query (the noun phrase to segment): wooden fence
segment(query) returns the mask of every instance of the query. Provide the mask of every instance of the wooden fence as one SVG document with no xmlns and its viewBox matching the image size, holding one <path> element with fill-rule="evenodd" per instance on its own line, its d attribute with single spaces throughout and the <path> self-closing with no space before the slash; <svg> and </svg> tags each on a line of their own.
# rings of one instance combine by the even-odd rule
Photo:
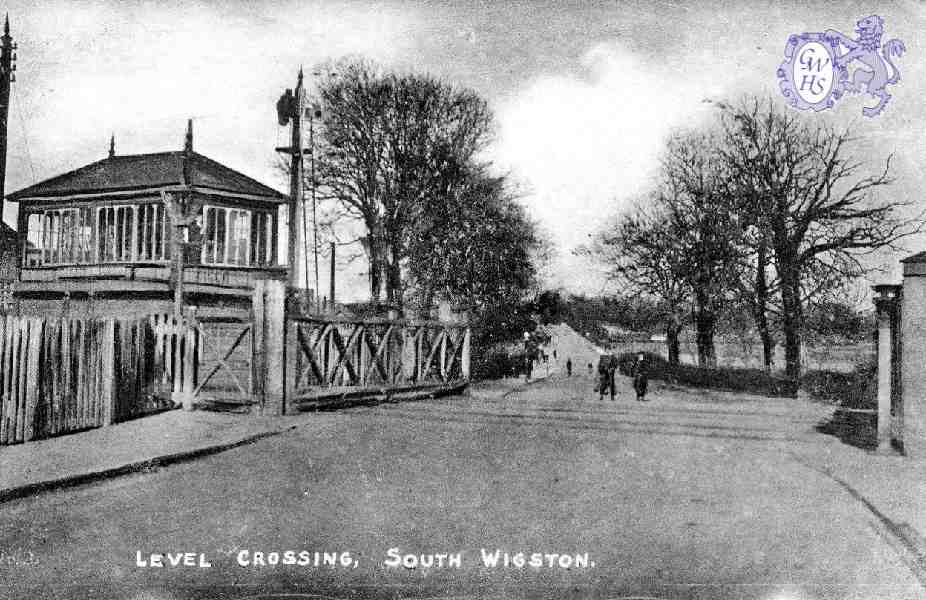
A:
<svg viewBox="0 0 926 600">
<path fill-rule="evenodd" d="M 389 398 L 451 391 L 467 385 L 470 375 L 470 331 L 466 325 L 427 321 L 287 314 L 284 305 L 285 289 L 279 281 L 257 281 L 251 309 L 194 315 L 192 310 L 181 319 L 159 314 L 137 319 L 62 317 L 56 318 L 0 315 L 0 444 L 12 444 L 110 424 L 179 405 L 248 412 L 256 407 L 261 414 L 281 414 L 335 403 L 344 398 Z"/>
<path fill-rule="evenodd" d="M 415 321 L 376 319 L 356 319 L 320 316 L 287 316 L 287 406 L 292 409 L 314 406 L 318 401 L 338 397 L 373 394 L 386 396 L 414 391 L 449 390 L 462 386 L 469 380 L 470 334 L 468 327 L 433 321 Z"/>
<path fill-rule="evenodd" d="M 27 317 L 6 315 L 0 317 L 0 444 L 23 442 L 110 424 L 170 407 L 173 375 L 165 367 L 183 355 L 183 347 L 177 349 L 172 337 L 175 333 L 157 329 L 157 319 L 137 320 Z"/>
</svg>

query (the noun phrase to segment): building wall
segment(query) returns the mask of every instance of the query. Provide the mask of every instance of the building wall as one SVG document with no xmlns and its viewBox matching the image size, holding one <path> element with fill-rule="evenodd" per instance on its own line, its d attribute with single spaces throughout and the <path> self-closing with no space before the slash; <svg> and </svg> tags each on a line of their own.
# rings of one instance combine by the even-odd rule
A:
<svg viewBox="0 0 926 600">
<path fill-rule="evenodd" d="M 912 457 L 926 457 L 926 275 L 910 274 L 911 268 L 905 268 L 902 305 L 901 332 L 903 346 L 901 358 L 902 363 L 901 374 L 903 397 L 903 441 L 905 452 Z"/>
</svg>

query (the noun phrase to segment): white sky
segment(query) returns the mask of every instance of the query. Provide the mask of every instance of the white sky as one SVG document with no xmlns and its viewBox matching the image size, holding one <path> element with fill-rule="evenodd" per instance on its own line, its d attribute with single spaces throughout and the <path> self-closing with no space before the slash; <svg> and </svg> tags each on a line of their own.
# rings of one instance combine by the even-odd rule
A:
<svg viewBox="0 0 926 600">
<path fill-rule="evenodd" d="M 287 181 L 274 170 L 274 146 L 286 144 L 287 132 L 276 125 L 275 101 L 285 87 L 293 87 L 297 68 L 348 54 L 361 54 L 390 66 L 427 72 L 483 93 L 497 113 L 498 129 L 491 157 L 528 192 L 523 201 L 561 250 L 549 284 L 594 293 L 605 287 L 599 271 L 570 252 L 649 184 L 665 134 L 711 116 L 703 97 L 735 99 L 745 93 L 777 94 L 776 72 L 788 34 L 834 28 L 851 35 L 855 21 L 871 12 L 870 3 L 817 3 L 816 9 L 797 2 L 700 3 L 697 9 L 669 2 L 337 2 L 66 2 L 41 4 L 15 0 L 7 4 L 19 58 L 11 105 L 7 192 L 105 157 L 111 132 L 116 134 L 116 153 L 125 154 L 180 149 L 187 117 L 194 117 L 196 150 L 284 191 Z M 909 51 L 899 62 L 903 79 L 885 113 L 876 119 L 861 118 L 862 97 L 845 98 L 827 118 L 855 128 L 873 159 L 895 152 L 898 182 L 889 193 L 926 205 L 919 195 L 926 185 L 922 169 L 926 138 L 926 114 L 922 109 L 926 83 L 926 10 L 914 3 L 878 3 L 888 38 L 900 37 Z M 338 285 L 358 300 L 366 293 L 364 276 L 349 271 Z M 896 255 L 883 259 L 887 279 L 897 278 Z M 12 223 L 16 207 L 7 205 L 4 217 Z M 924 240 L 910 244 L 911 252 L 926 248 Z"/>
</svg>

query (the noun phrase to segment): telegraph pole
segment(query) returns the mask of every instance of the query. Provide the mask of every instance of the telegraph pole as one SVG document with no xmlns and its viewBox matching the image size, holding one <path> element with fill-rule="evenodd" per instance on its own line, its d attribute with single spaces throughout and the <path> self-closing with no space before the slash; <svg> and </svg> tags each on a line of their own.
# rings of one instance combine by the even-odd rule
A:
<svg viewBox="0 0 926 600">
<path fill-rule="evenodd" d="M 16 45 L 12 41 L 10 33 L 8 14 L 5 19 L 3 35 L 0 39 L 0 222 L 2 220 L 5 192 L 5 178 L 8 136 L 8 119 L 11 85 L 15 80 Z"/>
<path fill-rule="evenodd" d="M 289 229 L 288 244 L 289 266 L 288 283 L 291 288 L 299 288 L 303 275 L 307 281 L 304 198 L 304 165 L 302 139 L 302 120 L 305 112 L 306 96 L 303 84 L 303 72 L 300 67 L 295 93 L 288 88 L 277 103 L 278 116 L 280 125 L 285 125 L 292 121 L 291 135 L 291 145 L 287 148 L 277 148 L 277 151 L 289 153 L 291 158 L 290 167 Z"/>
<path fill-rule="evenodd" d="M 319 268 L 318 224 L 317 219 L 316 181 L 315 162 L 314 123 L 317 114 L 317 110 L 313 105 L 309 118 L 310 148 L 309 146 L 310 158 L 311 195 L 312 203 L 313 236 L 315 287 L 316 291 L 320 289 Z"/>
</svg>

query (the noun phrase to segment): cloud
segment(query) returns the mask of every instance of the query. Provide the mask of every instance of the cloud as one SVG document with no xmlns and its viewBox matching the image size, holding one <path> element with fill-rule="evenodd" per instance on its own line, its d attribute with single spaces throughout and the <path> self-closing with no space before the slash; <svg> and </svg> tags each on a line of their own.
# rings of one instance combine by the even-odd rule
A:
<svg viewBox="0 0 926 600">
<path fill-rule="evenodd" d="M 587 241 L 588 235 L 601 227 L 607 217 L 626 207 L 631 200 L 650 186 L 658 168 L 659 155 L 667 135 L 676 127 L 691 125 L 708 115 L 711 109 L 699 100 L 716 92 L 711 86 L 680 76 L 678 71 L 661 63 L 648 62 L 616 43 L 601 43 L 588 50 L 581 59 L 581 74 L 547 75 L 536 78 L 502 104 L 498 112 L 500 127 L 499 140 L 493 157 L 499 166 L 510 169 L 517 180 L 524 181 L 531 192 L 525 202 L 534 215 L 552 232 L 560 248 L 560 279 L 551 283 L 587 287 L 581 280 L 591 267 L 581 268 L 582 261 L 569 255 L 572 248 Z M 590 285 L 600 291 L 598 275 Z"/>
</svg>

